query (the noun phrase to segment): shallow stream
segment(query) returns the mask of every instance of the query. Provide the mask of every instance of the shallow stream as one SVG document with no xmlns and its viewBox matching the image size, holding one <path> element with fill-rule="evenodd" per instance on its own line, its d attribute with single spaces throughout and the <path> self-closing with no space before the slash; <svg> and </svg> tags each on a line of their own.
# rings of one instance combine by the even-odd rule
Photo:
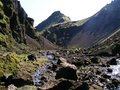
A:
<svg viewBox="0 0 120 90">
<path fill-rule="evenodd" d="M 47 81 L 51 81 L 49 80 L 53 78 L 52 75 L 51 76 L 46 74 L 52 74 L 53 74 L 52 70 L 50 73 L 50 70 L 49 72 L 47 68 L 51 67 L 53 63 L 54 64 L 58 62 L 55 60 L 53 60 L 54 56 L 52 55 L 47 55 L 46 51 L 45 53 L 40 57 L 45 58 L 48 60 L 44 65 L 40 66 L 39 66 L 38 70 L 34 71 L 32 74 L 34 85 L 37 83 L 41 82 L 41 78 L 43 78 L 40 76 L 45 75 L 47 75 Z"/>
<path fill-rule="evenodd" d="M 109 69 L 110 67 L 112 69 L 112 73 L 107 72 L 107 69 L 105 69 L 105 71 L 107 74 L 108 75 L 112 77 L 112 78 L 116 78 L 116 79 L 120 80 L 120 58 L 118 58 L 117 60 L 116 58 L 117 64 L 118 65 L 110 65 Z M 102 58 L 103 62 L 105 60 L 109 60 L 113 58 Z M 113 89 L 116 90 L 120 90 L 120 85 L 117 89 Z M 108 90 L 110 89 L 105 89 Z"/>
<path fill-rule="evenodd" d="M 53 60 L 54 56 L 52 55 L 47 55 L 45 52 L 42 57 L 47 59 L 48 60 L 47 63 L 39 67 L 38 70 L 37 70 L 34 72 L 32 74 L 34 85 L 37 83 L 41 82 L 41 80 L 40 76 L 47 73 L 47 69 L 47 68 L 53 64 L 54 62 L 54 64 L 57 63 L 57 60 Z M 118 78 L 116 79 L 120 80 L 120 58 L 115 60 L 117 60 L 117 65 L 110 65 L 109 69 L 110 67 L 112 69 L 112 73 L 107 72 L 107 68 L 104 68 L 105 73 L 107 73 L 107 75 L 111 76 L 113 78 Z M 105 60 L 109 60 L 112 58 L 107 57 L 109 58 L 105 57 L 107 58 L 100 58 L 104 61 Z M 51 77 L 53 76 L 49 77 L 48 76 L 47 81 L 48 81 L 53 78 Z M 118 89 L 113 89 L 116 90 L 120 90 L 120 87 L 116 88 Z M 110 89 L 106 89 L 104 90 L 108 90 Z M 48 73 L 49 75 L 50 73 L 51 72 Z"/>
</svg>

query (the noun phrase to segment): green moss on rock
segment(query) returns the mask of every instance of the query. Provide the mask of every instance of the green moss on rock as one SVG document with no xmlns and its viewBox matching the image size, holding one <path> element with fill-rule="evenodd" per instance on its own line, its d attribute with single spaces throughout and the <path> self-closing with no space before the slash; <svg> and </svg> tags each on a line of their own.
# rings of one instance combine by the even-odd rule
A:
<svg viewBox="0 0 120 90">
<path fill-rule="evenodd" d="M 9 73 L 13 73 L 15 69 L 16 71 L 17 67 L 18 62 L 19 64 L 19 59 L 16 53 L 12 52 L 7 53 L 3 54 L 3 56 L 1 56 L 0 61 L 0 77 L 4 75 L 3 74 L 6 72 Z"/>
</svg>

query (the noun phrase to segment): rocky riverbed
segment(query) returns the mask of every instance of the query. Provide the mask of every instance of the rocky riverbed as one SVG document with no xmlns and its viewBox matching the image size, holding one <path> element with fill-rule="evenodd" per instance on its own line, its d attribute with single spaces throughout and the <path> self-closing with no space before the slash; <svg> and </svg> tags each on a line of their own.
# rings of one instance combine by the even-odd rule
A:
<svg viewBox="0 0 120 90">
<path fill-rule="evenodd" d="M 78 50 L 61 50 L 57 51 L 43 51 L 37 52 L 31 55 L 29 55 L 28 59 L 29 60 L 24 62 L 27 62 L 15 73 L 17 74 L 20 76 L 20 74 L 23 81 L 16 79 L 17 85 L 15 82 L 11 82 L 10 85 L 12 84 L 19 90 L 119 90 L 120 82 L 120 58 L 115 56 L 114 57 L 112 56 L 107 57 L 101 56 L 86 55 L 82 53 Z M 39 59 L 40 59 L 43 58 L 47 60 L 42 64 L 40 64 Z M 35 70 L 30 70 L 30 66 L 32 69 L 34 65 L 36 67 Z M 17 86 L 18 84 L 22 86 Z M 19 71 L 21 72 L 18 74 L 18 72 Z M 11 80 L 14 81 L 14 80 L 15 79 Z M 38 61 L 35 60 L 37 59 Z M 25 83 L 23 84 L 20 83 Z M 25 85 L 30 85 L 28 86 Z"/>
<path fill-rule="evenodd" d="M 120 62 L 120 58 L 112 57 L 107 57 L 91 56 L 81 55 L 80 53 L 76 54 L 75 52 L 65 51 L 60 52 L 56 51 L 57 52 L 48 52 L 48 54 L 45 52 L 43 55 L 43 57 L 47 58 L 48 60 L 44 65 L 39 67 L 38 70 L 33 73 L 34 79 L 33 81 L 35 86 L 36 84 L 40 90 L 81 90 L 79 89 L 84 90 L 119 90 L 120 78 L 119 73 L 120 75 L 120 66 L 119 68 Z M 73 54 L 70 54 L 71 53 Z"/>
</svg>

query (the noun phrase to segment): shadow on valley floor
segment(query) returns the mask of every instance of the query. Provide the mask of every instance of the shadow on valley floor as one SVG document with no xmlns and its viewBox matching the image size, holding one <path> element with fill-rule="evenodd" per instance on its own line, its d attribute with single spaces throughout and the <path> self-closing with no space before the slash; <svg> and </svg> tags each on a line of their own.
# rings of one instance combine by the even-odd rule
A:
<svg viewBox="0 0 120 90">
<path fill-rule="evenodd" d="M 12 82 L 16 87 L 21 87 L 27 85 L 33 85 L 33 83 L 29 81 L 26 81 L 20 78 L 18 79 L 13 79 Z"/>
</svg>

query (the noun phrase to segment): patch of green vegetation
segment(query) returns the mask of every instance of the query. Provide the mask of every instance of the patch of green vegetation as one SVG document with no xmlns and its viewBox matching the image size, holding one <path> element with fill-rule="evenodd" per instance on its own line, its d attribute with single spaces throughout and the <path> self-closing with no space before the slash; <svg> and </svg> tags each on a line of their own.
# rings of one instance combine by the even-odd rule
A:
<svg viewBox="0 0 120 90">
<path fill-rule="evenodd" d="M 0 0 L 0 8 L 4 7 L 3 6 L 3 4 Z"/>
<path fill-rule="evenodd" d="M 115 30 L 117 31 L 113 33 L 108 37 L 99 41 L 98 44 L 100 44 L 104 42 L 109 39 L 109 38 L 113 36 L 117 33 L 120 32 L 120 29 L 117 29 L 119 30 Z"/>
<path fill-rule="evenodd" d="M 0 44 L 4 47 L 8 47 L 9 45 L 8 41 L 9 43 L 8 39 L 9 41 L 9 39 L 7 35 L 2 35 L 4 34 L 0 33 Z"/>
<path fill-rule="evenodd" d="M 85 22 L 89 20 L 89 18 L 85 18 L 87 19 L 83 19 L 75 22 L 76 27 L 77 26 L 80 26 L 84 24 Z"/>
<path fill-rule="evenodd" d="M 20 78 L 24 80 L 27 80 L 32 81 L 31 73 L 38 69 L 39 66 L 45 64 L 45 62 L 48 60 L 44 58 L 39 58 L 35 60 L 31 61 L 33 60 L 28 60 L 27 55 L 28 54 L 21 54 L 23 55 L 18 55 L 18 56 L 20 59 L 19 65 L 17 69 L 16 69 L 14 73 L 15 77 L 16 78 Z"/>
<path fill-rule="evenodd" d="M 1 9 L 0 7 L 0 13 L 1 19 L 0 20 L 0 24 L 4 24 L 7 25 L 7 24 L 9 20 L 9 19 L 4 13 Z"/>
<path fill-rule="evenodd" d="M 23 87 L 21 87 L 16 90 L 23 90 L 27 88 L 27 90 L 29 89 L 30 90 L 34 90 L 38 89 L 34 86 L 30 85 L 26 85 Z"/>
<path fill-rule="evenodd" d="M 36 63 L 39 63 L 41 65 L 45 64 L 47 60 L 46 58 L 38 58 Z"/>
<path fill-rule="evenodd" d="M 16 53 L 12 52 L 8 52 L 10 53 L 4 53 L 3 56 L 0 57 L 0 77 L 3 76 L 3 75 L 6 71 L 6 73 L 11 73 L 11 74 L 17 69 L 17 65 L 19 62 L 20 61 Z"/>
<path fill-rule="evenodd" d="M 6 87 L 0 86 L 0 90 L 8 90 Z"/>
<path fill-rule="evenodd" d="M 19 54 L 25 53 L 23 54 L 28 53 L 31 51 L 31 50 L 32 49 L 23 43 L 20 44 L 16 43 L 12 45 L 11 44 L 11 48 L 16 52 Z"/>
</svg>

